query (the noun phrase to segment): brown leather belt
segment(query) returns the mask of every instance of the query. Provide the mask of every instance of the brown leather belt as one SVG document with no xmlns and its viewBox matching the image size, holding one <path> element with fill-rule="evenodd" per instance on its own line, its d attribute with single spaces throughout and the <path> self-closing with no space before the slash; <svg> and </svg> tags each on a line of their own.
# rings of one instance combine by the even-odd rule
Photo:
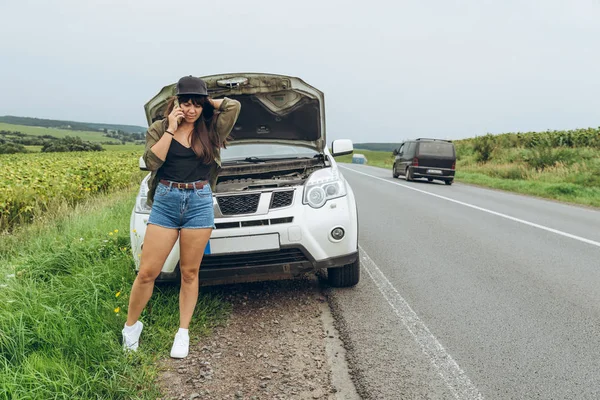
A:
<svg viewBox="0 0 600 400">
<path fill-rule="evenodd" d="M 179 183 L 161 179 L 159 182 L 167 186 L 168 186 L 179 189 L 202 189 L 207 183 L 208 185 L 208 181 L 201 181 L 189 183 Z"/>
</svg>

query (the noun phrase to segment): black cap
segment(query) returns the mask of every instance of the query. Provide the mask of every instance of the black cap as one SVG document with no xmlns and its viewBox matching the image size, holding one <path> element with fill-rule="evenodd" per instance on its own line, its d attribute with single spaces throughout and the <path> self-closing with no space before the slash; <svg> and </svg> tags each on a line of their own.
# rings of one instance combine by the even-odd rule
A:
<svg viewBox="0 0 600 400">
<path fill-rule="evenodd" d="M 190 75 L 181 78 L 178 82 L 176 86 L 176 95 L 201 95 L 206 96 L 208 95 L 206 83 L 201 79 Z"/>
</svg>

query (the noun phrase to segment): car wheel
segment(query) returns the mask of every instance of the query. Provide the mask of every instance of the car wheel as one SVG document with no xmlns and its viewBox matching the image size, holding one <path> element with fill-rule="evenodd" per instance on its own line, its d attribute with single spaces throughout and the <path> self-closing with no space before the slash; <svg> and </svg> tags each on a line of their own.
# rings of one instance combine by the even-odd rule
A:
<svg viewBox="0 0 600 400">
<path fill-rule="evenodd" d="M 405 177 L 406 181 L 413 181 L 413 177 L 412 172 L 410 169 L 410 167 L 407 167 L 405 173 Z"/>
<path fill-rule="evenodd" d="M 446 180 L 445 183 L 447 185 L 451 185 L 453 182 L 453 180 Z"/>
<path fill-rule="evenodd" d="M 357 259 L 352 263 L 346 265 L 342 267 L 332 268 L 328 268 L 327 276 L 329 284 L 333 287 L 348 287 L 356 285 L 359 281 L 360 277 L 360 256 L 357 256 Z"/>
<path fill-rule="evenodd" d="M 393 169 L 393 178 L 398 178 L 399 175 L 396 170 L 396 166 L 394 164 Z"/>
</svg>

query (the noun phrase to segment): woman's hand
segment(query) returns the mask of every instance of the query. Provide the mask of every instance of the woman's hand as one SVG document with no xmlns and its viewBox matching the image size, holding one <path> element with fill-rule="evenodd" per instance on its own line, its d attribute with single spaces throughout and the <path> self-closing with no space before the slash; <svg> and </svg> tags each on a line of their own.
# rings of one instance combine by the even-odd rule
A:
<svg viewBox="0 0 600 400">
<path fill-rule="evenodd" d="M 172 132 L 174 132 L 178 129 L 179 122 L 184 116 L 184 114 L 181 108 L 179 107 L 174 107 L 171 113 L 169 114 L 168 119 L 168 130 Z"/>
</svg>

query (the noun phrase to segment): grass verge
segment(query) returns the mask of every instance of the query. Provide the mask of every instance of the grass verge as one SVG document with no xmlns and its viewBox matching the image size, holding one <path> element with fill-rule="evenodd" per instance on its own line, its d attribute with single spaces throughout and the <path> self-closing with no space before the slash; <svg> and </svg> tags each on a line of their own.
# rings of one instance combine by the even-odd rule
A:
<svg viewBox="0 0 600 400">
<path fill-rule="evenodd" d="M 157 286 L 153 296 L 141 319 L 145 325 L 139 352 L 132 355 L 124 354 L 121 347 L 121 332 L 126 316 L 129 290 L 135 277 L 129 246 L 129 218 L 134 200 L 134 192 L 130 190 L 92 199 L 53 221 L 33 224 L 0 238 L 0 360 L 0 399 L 132 399 L 155 399 L 161 395 L 154 381 L 158 371 L 158 360 L 167 356 L 178 325 L 178 285 Z M 207 333 L 228 314 L 227 305 L 214 295 L 201 294 L 190 331 L 194 340 Z"/>
<path fill-rule="evenodd" d="M 457 171 L 456 180 L 462 182 L 507 191 L 561 201 L 564 202 L 596 207 L 600 207 L 600 188 L 596 187 L 587 187 L 567 182 L 549 182 L 529 180 L 517 180 L 492 177 L 482 173 L 461 171 Z"/>
</svg>

